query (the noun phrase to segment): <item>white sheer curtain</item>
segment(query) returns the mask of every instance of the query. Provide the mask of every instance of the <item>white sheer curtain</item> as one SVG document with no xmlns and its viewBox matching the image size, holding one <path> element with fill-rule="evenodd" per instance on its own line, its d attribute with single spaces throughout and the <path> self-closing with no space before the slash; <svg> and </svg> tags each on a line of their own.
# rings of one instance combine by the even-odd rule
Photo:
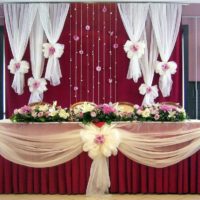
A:
<svg viewBox="0 0 200 200">
<path fill-rule="evenodd" d="M 14 73 L 14 78 L 12 83 L 12 87 L 16 93 L 20 95 L 23 94 L 24 84 L 24 74 L 28 72 L 29 68 L 29 63 L 26 61 L 22 60 L 23 57 L 27 46 L 29 37 L 34 19 L 36 14 L 36 10 L 37 10 L 33 5 L 29 4 L 4 4 L 4 8 L 5 22 L 9 40 L 10 45 L 13 56 L 8 67 L 8 68 L 13 75 Z"/>
<path fill-rule="evenodd" d="M 154 75 L 155 69 L 155 65 L 158 55 L 157 45 L 156 42 L 154 34 L 152 29 L 150 20 L 149 19 L 146 27 L 144 31 L 142 36 L 145 42 L 146 46 L 144 56 L 140 59 L 140 63 L 143 76 L 144 82 L 139 88 L 139 90 L 140 94 L 144 95 L 144 99 L 143 100 L 142 105 L 150 105 L 154 103 L 154 99 L 158 97 L 158 90 L 157 85 L 152 86 Z"/>
<path fill-rule="evenodd" d="M 28 81 L 29 91 L 30 89 L 31 95 L 29 101 L 29 105 L 30 103 L 42 101 L 43 97 L 43 92 L 47 90 L 46 85 L 47 84 L 45 79 L 40 77 L 42 77 L 43 70 L 44 68 L 44 59 L 42 51 L 42 46 L 46 38 L 40 21 L 39 14 L 37 13 L 30 36 L 30 51 L 31 65 L 32 73 L 33 77 L 29 78 Z M 35 5 L 35 7 L 38 7 L 38 5 Z"/>
<path fill-rule="evenodd" d="M 144 47 L 143 43 L 140 40 L 142 33 L 145 27 L 145 24 L 149 8 L 149 4 L 141 3 L 119 3 L 118 6 L 121 17 L 122 20 L 127 33 L 131 41 L 126 41 L 129 42 L 125 44 L 125 50 L 127 52 L 127 56 L 130 58 L 130 62 L 127 77 L 127 79 L 133 79 L 135 83 L 139 80 L 137 79 L 141 77 L 141 72 L 138 59 L 142 56 Z M 138 47 L 140 47 L 141 53 L 137 54 Z M 126 47 L 127 45 L 128 47 L 127 49 Z M 133 53 L 134 51 L 135 55 Z"/>
<path fill-rule="evenodd" d="M 177 72 L 176 71 L 177 66 L 175 62 L 169 62 L 170 57 L 174 48 L 175 44 L 178 34 L 180 26 L 182 10 L 182 5 L 178 4 L 168 4 L 158 3 L 156 4 L 151 4 L 150 7 L 150 13 L 154 31 L 159 51 L 162 62 L 158 62 L 156 69 L 156 72 L 160 74 L 159 85 L 161 91 L 163 96 L 165 97 L 170 95 L 170 93 L 172 86 L 173 81 L 172 80 L 171 75 Z"/>
<path fill-rule="evenodd" d="M 49 43 L 47 43 L 43 44 L 44 57 L 48 58 L 48 61 L 45 76 L 46 79 L 49 80 L 51 84 L 55 86 L 60 84 L 60 79 L 62 75 L 60 67 L 59 59 L 62 55 L 64 51 L 64 45 L 62 44 L 57 43 L 62 32 L 65 21 L 69 8 L 70 4 L 66 3 L 62 3 L 50 4 L 46 3 L 44 4 L 40 4 L 39 12 L 40 16 L 40 19 Z"/>
</svg>

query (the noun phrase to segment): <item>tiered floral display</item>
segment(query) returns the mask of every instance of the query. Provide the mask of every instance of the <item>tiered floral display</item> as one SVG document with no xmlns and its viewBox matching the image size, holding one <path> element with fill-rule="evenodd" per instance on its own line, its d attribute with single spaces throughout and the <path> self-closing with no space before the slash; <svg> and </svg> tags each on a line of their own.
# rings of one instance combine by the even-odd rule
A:
<svg viewBox="0 0 200 200">
<path fill-rule="evenodd" d="M 14 113 L 10 119 L 14 122 L 50 122 L 77 121 L 81 122 L 85 124 L 90 123 L 105 122 L 109 124 L 114 121 L 134 121 L 132 120 L 139 121 L 182 121 L 187 119 L 187 115 L 184 109 L 177 106 L 172 105 L 158 104 L 159 103 L 149 106 L 144 106 L 134 105 L 133 112 L 125 112 L 117 104 L 111 105 L 107 104 L 97 105 L 97 106 L 86 102 L 81 105 L 76 107 L 72 109 L 63 108 L 57 105 L 57 101 L 52 104 L 53 105 L 47 104 L 28 106 L 26 105 L 18 109 L 15 109 Z"/>
</svg>

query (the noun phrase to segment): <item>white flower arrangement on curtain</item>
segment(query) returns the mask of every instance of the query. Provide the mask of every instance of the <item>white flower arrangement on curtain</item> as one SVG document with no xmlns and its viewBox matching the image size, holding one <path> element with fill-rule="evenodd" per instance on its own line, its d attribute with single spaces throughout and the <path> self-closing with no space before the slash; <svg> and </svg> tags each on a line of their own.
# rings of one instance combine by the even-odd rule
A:
<svg viewBox="0 0 200 200">
<path fill-rule="evenodd" d="M 37 9 L 31 4 L 4 4 L 4 8 L 5 22 L 9 41 L 12 53 L 14 58 L 10 60 L 10 62 L 8 66 L 8 68 L 13 75 L 14 73 L 14 78 L 12 83 L 12 87 L 17 94 L 19 95 L 23 94 L 24 90 L 24 76 L 27 72 L 28 74 L 29 67 L 29 63 L 26 61 L 22 60 L 23 57 L 26 49 L 33 22 L 34 21 Z"/>
</svg>

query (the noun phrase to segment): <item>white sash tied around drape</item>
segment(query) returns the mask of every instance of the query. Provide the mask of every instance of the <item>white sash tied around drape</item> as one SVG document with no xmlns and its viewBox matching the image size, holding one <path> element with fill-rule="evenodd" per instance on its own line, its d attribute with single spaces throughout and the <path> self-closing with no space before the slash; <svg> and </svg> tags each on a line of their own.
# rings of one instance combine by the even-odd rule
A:
<svg viewBox="0 0 200 200">
<path fill-rule="evenodd" d="M 127 75 L 127 79 L 133 79 L 135 83 L 136 82 L 138 81 L 138 78 L 140 78 L 142 74 L 141 75 L 141 70 L 139 64 L 139 59 L 143 56 L 145 47 L 145 43 L 142 41 L 138 42 L 134 42 L 129 40 L 127 40 L 124 46 L 124 50 L 127 54 L 127 56 L 130 60 L 130 62 L 129 67 Z"/>
<path fill-rule="evenodd" d="M 83 151 L 88 152 L 89 157 L 93 159 L 93 160 L 90 171 L 90 175 L 87 187 L 87 191 L 85 192 L 89 195 L 94 194 L 99 194 L 108 193 L 108 190 L 110 186 L 110 182 L 109 171 L 108 162 L 107 158 L 111 156 L 112 155 L 117 155 L 118 150 L 117 149 L 120 143 L 120 135 L 119 131 L 114 127 L 117 125 L 109 125 L 105 124 L 102 128 L 100 128 L 92 124 L 84 127 L 85 129 L 81 130 L 80 135 L 81 138 L 83 142 Z"/>
<path fill-rule="evenodd" d="M 161 91 L 163 96 L 166 97 L 170 95 L 170 93 L 172 86 L 173 82 L 171 76 L 171 75 L 176 73 L 177 65 L 176 63 L 172 61 L 170 62 L 160 62 L 158 61 L 155 72 L 158 73 L 160 75 L 159 82 L 159 87 Z"/>
<path fill-rule="evenodd" d="M 48 43 L 44 43 L 43 46 L 44 57 L 47 58 L 48 58 L 47 66 L 45 76 L 46 79 L 49 80 L 52 85 L 55 86 L 60 84 L 60 79 L 62 76 L 60 66 L 59 59 L 62 55 L 64 52 L 64 45 L 62 44 L 57 43 L 53 44 Z"/>
<path fill-rule="evenodd" d="M 42 101 L 43 97 L 43 94 L 46 90 L 47 92 L 47 86 L 46 88 L 47 83 L 45 79 L 44 78 L 36 79 L 35 79 L 32 77 L 28 79 L 28 82 L 29 90 L 31 93 L 30 99 L 29 100 L 29 104 L 36 102 L 38 102 Z"/>
<path fill-rule="evenodd" d="M 10 69 L 10 73 L 14 74 L 14 78 L 12 83 L 12 87 L 17 94 L 20 95 L 23 93 L 24 81 L 24 74 L 27 73 L 28 73 L 29 67 L 29 63 L 26 61 L 16 61 L 15 59 L 11 59 L 9 64 L 8 67 L 9 71 Z"/>
<path fill-rule="evenodd" d="M 142 105 L 150 105 L 154 103 L 154 101 L 158 96 L 158 90 L 157 85 L 151 86 L 150 86 L 146 84 L 141 84 L 139 88 L 139 92 L 141 95 L 145 95 L 144 99 L 143 100 Z"/>
</svg>

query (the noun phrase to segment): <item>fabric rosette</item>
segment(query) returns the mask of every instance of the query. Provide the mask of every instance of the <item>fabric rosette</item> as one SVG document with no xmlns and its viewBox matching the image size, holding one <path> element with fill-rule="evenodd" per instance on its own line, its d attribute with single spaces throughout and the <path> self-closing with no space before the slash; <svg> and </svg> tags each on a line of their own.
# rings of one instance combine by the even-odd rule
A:
<svg viewBox="0 0 200 200">
<path fill-rule="evenodd" d="M 158 90 L 157 85 L 152 86 L 142 83 L 144 84 L 141 84 L 139 88 L 139 92 L 141 95 L 145 95 L 142 105 L 150 105 L 154 104 L 154 100 L 158 97 Z"/>
<path fill-rule="evenodd" d="M 93 160 L 90 171 L 90 177 L 88 182 L 87 189 L 86 193 L 89 195 L 94 194 L 100 194 L 107 193 L 110 186 L 109 170 L 108 166 L 108 162 L 107 158 L 112 155 L 116 155 L 118 151 L 117 149 L 120 143 L 120 135 L 119 131 L 115 128 L 113 127 L 116 125 L 110 125 L 110 126 L 105 124 L 103 127 L 99 128 L 92 124 L 83 127 L 86 129 L 80 131 L 80 136 L 83 142 L 83 151 L 88 152 L 89 157 L 93 159 Z"/>
<path fill-rule="evenodd" d="M 32 77 L 28 79 L 28 82 L 29 90 L 31 93 L 30 99 L 29 100 L 29 104 L 34 102 L 38 102 L 42 101 L 43 97 L 43 94 L 46 90 L 47 92 L 47 86 L 46 88 L 47 83 L 45 79 L 43 78 L 35 79 Z"/>
<path fill-rule="evenodd" d="M 60 67 L 59 58 L 63 55 L 64 51 L 64 45 L 62 44 L 57 43 L 53 44 L 49 43 L 44 43 L 43 46 L 44 57 L 47 58 L 48 58 L 47 66 L 45 76 L 46 79 L 50 81 L 51 85 L 55 86 L 60 84 L 60 79 L 62 76 Z"/>
<path fill-rule="evenodd" d="M 29 63 L 26 61 L 18 61 L 14 59 L 11 59 L 9 64 L 8 67 L 9 71 L 10 69 L 10 73 L 14 74 L 14 78 L 12 83 L 12 87 L 17 94 L 20 95 L 23 93 L 24 83 L 24 74 L 27 73 L 28 73 L 29 67 Z"/>
<path fill-rule="evenodd" d="M 156 69 L 155 71 L 160 75 L 159 82 L 159 87 L 161 91 L 163 96 L 166 97 L 170 95 L 171 90 L 173 82 L 171 76 L 171 75 L 176 73 L 177 65 L 174 61 L 168 62 L 159 62 L 158 60 L 157 64 Z"/>
<path fill-rule="evenodd" d="M 143 41 L 135 42 L 128 40 L 127 40 L 124 46 L 124 50 L 127 54 L 127 56 L 130 60 L 129 68 L 128 70 L 127 79 L 133 79 L 135 83 L 136 82 L 138 81 L 138 78 L 140 78 L 142 74 L 141 75 L 141 70 L 139 64 L 139 60 L 144 54 L 145 46 L 146 46 L 144 42 Z"/>
<path fill-rule="evenodd" d="M 82 140 L 84 144 L 83 145 L 83 151 L 88 152 L 89 157 L 93 159 L 94 159 L 100 156 L 109 157 L 112 155 L 116 155 L 117 153 L 117 149 L 120 143 L 120 138 L 119 133 L 115 128 L 114 130 L 114 125 L 110 125 L 110 126 L 105 124 L 102 128 L 96 127 L 95 125 L 91 124 L 87 126 L 85 126 L 85 128 L 80 134 Z"/>
</svg>

